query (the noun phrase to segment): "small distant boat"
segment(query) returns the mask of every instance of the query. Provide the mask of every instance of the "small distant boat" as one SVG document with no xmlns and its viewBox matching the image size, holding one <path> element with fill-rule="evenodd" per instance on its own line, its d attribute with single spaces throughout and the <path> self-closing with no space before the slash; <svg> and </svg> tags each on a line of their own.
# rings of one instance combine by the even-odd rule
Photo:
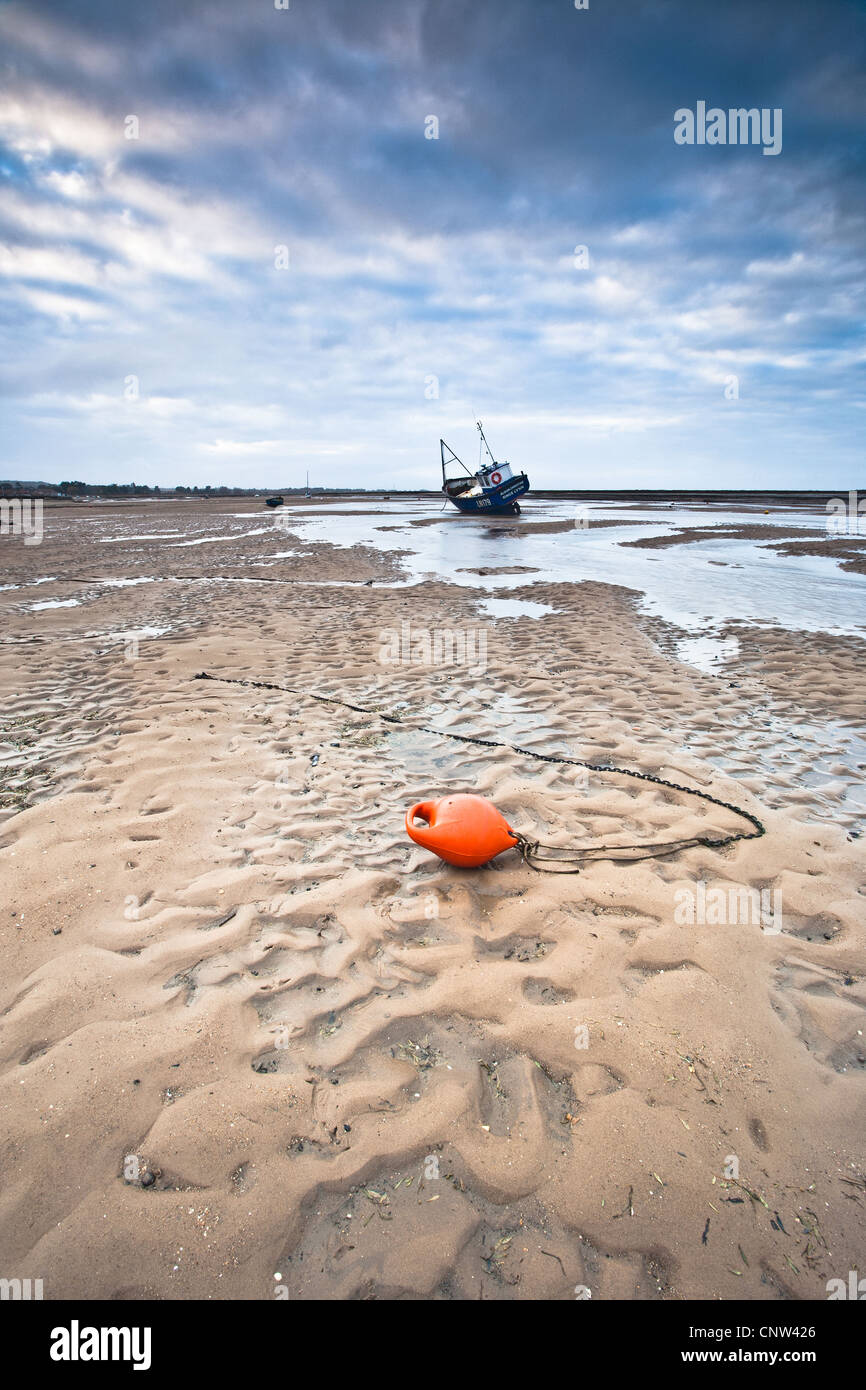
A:
<svg viewBox="0 0 866 1390">
<path fill-rule="evenodd" d="M 481 422 L 476 422 L 480 437 L 480 458 L 478 470 L 474 474 L 444 441 L 440 439 L 443 485 L 444 496 L 462 512 L 492 515 L 515 515 L 521 511 L 516 499 L 529 491 L 529 479 L 524 473 L 514 474 L 509 463 L 496 461 L 488 445 Z M 456 462 L 467 476 L 455 475 L 448 477 L 447 469 Z M 485 449 L 489 462 L 482 461 Z"/>
<path fill-rule="evenodd" d="M 284 504 L 284 499 L 282 495 L 265 498 L 266 506 L 271 508 L 275 508 Z"/>
</svg>

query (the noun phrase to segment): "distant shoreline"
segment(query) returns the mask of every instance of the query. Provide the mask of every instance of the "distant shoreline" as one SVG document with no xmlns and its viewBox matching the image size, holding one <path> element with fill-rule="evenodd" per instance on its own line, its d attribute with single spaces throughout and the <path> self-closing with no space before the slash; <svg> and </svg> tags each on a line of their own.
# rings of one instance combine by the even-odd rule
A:
<svg viewBox="0 0 866 1390">
<path fill-rule="evenodd" d="M 31 497 L 66 504 L 98 500 L 125 503 L 171 500 L 229 501 L 260 500 L 267 496 L 282 495 L 287 503 L 324 502 L 357 498 L 366 501 L 413 498 L 441 498 L 440 489 L 311 489 L 308 497 L 305 490 L 279 488 L 180 493 L 173 489 L 155 490 L 145 494 L 116 493 L 109 490 L 112 485 L 87 485 L 94 490 L 85 494 L 60 495 L 51 484 L 10 481 L 0 482 L 0 499 Z M 650 505 L 680 503 L 713 506 L 743 505 L 760 507 L 770 505 L 824 507 L 831 499 L 847 498 L 854 489 L 846 486 L 833 489 L 810 490 L 804 489 L 726 489 L 532 489 L 528 498 L 596 502 L 609 501 Z"/>
</svg>

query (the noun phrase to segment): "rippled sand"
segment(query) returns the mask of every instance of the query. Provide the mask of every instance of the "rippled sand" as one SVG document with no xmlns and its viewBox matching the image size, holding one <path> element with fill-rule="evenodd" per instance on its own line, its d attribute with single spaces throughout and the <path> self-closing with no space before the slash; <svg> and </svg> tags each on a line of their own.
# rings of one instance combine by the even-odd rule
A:
<svg viewBox="0 0 866 1390">
<path fill-rule="evenodd" d="M 490 618 L 487 588 L 432 581 L 401 588 L 400 553 L 305 542 L 303 521 L 275 537 L 272 520 L 233 516 L 237 503 L 63 509 L 46 515 L 45 543 L 28 549 L 4 539 L 2 665 L 2 950 L 0 1273 L 45 1279 L 45 1297 L 290 1298 L 565 1298 L 584 1288 L 595 1298 L 825 1298 L 827 1280 L 863 1267 L 866 1199 L 862 1147 L 866 1079 L 862 769 L 864 644 L 858 639 L 736 627 L 737 657 L 707 675 L 676 658 L 679 633 L 641 613 L 636 592 L 608 584 L 533 583 L 526 572 L 496 594 L 552 608 L 544 617 Z M 648 771 L 746 807 L 766 823 L 765 839 L 635 864 L 595 863 L 577 876 L 539 876 L 512 853 L 477 871 L 454 870 L 409 842 L 402 828 L 406 806 L 429 795 L 467 788 L 492 797 L 515 827 L 544 840 L 671 838 L 734 829 L 732 814 L 660 787 L 446 740 L 422 724 Z M 783 926 L 680 924 L 676 892 L 698 884 L 781 892 Z M 411 629 L 485 632 L 486 669 L 381 663 L 383 632 Z M 306 692 L 345 698 L 369 714 L 311 701 Z M 240 686 L 235 679 L 264 680 L 298 692 Z"/>
</svg>

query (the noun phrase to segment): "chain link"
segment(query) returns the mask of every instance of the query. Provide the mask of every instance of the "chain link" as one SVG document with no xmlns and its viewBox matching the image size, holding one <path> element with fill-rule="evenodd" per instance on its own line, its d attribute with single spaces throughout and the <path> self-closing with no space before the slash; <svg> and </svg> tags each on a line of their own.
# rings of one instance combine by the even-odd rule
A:
<svg viewBox="0 0 866 1390">
<path fill-rule="evenodd" d="M 515 832 L 516 845 L 528 866 L 538 871 L 569 873 L 580 872 L 579 868 L 554 868 L 547 865 L 575 863 L 582 864 L 594 857 L 624 862 L 632 862 L 651 857 L 663 857 L 689 847 L 701 846 L 718 849 L 737 842 L 760 838 L 766 833 L 764 825 L 754 814 L 707 792 L 646 772 L 552 754 L 545 754 L 519 746 L 419 725 L 407 725 L 398 717 L 343 700 L 269 682 L 214 676 L 202 671 L 193 678 L 256 688 L 276 690 L 306 697 L 323 704 L 334 705 L 380 719 L 384 722 L 464 743 L 486 748 L 502 749 L 543 762 L 581 767 L 594 772 L 624 776 L 647 782 L 697 798 L 729 811 L 752 824 L 752 831 L 740 831 L 716 837 L 700 836 L 665 842 L 647 842 L 635 845 L 617 845 L 579 846 L 566 849 L 542 844 Z M 544 855 L 539 851 L 553 851 Z"/>
</svg>

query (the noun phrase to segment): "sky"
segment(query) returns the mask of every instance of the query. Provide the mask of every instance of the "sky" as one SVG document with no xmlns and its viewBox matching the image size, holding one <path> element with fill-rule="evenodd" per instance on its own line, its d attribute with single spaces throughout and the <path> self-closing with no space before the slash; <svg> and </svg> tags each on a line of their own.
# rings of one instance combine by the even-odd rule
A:
<svg viewBox="0 0 866 1390">
<path fill-rule="evenodd" d="M 391 0 L 157 0 L 30 3 L 0 3 L 0 478 L 243 486 L 324 486 L 439 487 L 439 436 L 475 466 L 479 417 L 495 452 L 541 488 L 719 487 L 836 488 L 864 486 L 866 3 L 855 0 L 587 0 Z M 782 149 L 765 155 L 763 144 L 678 143 L 676 112 L 705 108 L 777 111 Z"/>
</svg>

